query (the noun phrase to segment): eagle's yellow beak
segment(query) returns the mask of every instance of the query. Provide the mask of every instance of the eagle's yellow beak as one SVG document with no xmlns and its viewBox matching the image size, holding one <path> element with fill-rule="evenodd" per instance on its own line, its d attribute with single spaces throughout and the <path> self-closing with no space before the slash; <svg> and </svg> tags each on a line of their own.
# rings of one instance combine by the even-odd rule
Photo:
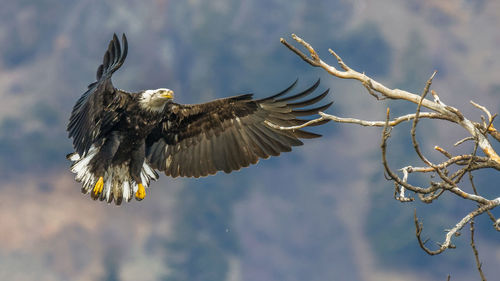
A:
<svg viewBox="0 0 500 281">
<path fill-rule="evenodd" d="M 174 97 L 174 92 L 171 90 L 166 90 L 168 91 L 163 91 L 161 95 L 162 98 L 171 99 L 175 98 Z"/>
</svg>

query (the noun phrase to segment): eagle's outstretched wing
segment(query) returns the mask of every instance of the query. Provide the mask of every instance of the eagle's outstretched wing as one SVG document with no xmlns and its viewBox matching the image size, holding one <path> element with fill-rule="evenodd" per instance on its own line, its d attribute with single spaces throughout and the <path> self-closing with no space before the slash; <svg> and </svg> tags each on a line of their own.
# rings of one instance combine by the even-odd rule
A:
<svg viewBox="0 0 500 281">
<path fill-rule="evenodd" d="M 283 130 L 277 129 L 269 123 L 279 126 L 294 126 L 303 124 L 307 121 L 296 117 L 313 115 L 328 108 L 332 103 L 309 109 L 297 109 L 317 103 L 327 95 L 328 90 L 317 96 L 303 101 L 292 102 L 310 95 L 319 85 L 319 80 L 312 87 L 298 94 L 283 97 L 295 86 L 296 82 L 284 91 L 268 98 L 253 100 L 250 94 L 221 99 L 199 105 L 187 105 L 171 104 L 168 111 L 170 115 L 146 139 L 146 158 L 150 165 L 170 176 L 201 177 L 221 171 L 230 172 L 257 163 L 258 159 L 278 155 L 282 152 L 290 151 L 292 146 L 303 145 L 299 138 L 314 138 L 320 135 L 301 130 Z M 326 123 L 326 121 L 314 125 Z"/>
<path fill-rule="evenodd" d="M 76 103 L 72 111 L 67 129 L 69 133 L 69 137 L 73 139 L 73 145 L 76 151 L 79 155 L 83 155 L 87 153 L 93 143 L 99 140 L 103 135 L 109 131 L 118 119 L 125 102 L 129 96 L 114 88 L 111 81 L 111 77 L 114 72 L 121 67 L 127 55 L 128 46 L 125 34 L 122 35 L 123 48 L 123 52 L 116 34 L 114 34 L 113 38 L 110 42 L 102 63 L 98 68 L 96 76 L 97 81 L 89 85 L 87 90 L 79 99 Z"/>
</svg>

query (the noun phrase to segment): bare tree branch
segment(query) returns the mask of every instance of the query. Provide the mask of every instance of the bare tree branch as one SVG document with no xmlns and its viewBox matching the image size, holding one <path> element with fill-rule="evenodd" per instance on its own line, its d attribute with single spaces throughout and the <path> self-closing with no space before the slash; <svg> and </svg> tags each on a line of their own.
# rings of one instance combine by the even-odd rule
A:
<svg viewBox="0 0 500 281">
<path fill-rule="evenodd" d="M 474 254 L 477 268 L 480 275 L 482 281 L 486 281 L 486 278 L 482 270 L 482 264 L 479 259 L 479 254 L 475 244 L 474 237 L 475 230 L 474 225 L 474 220 L 472 219 L 470 223 L 471 241 L 471 243 L 470 244 Z"/>
<path fill-rule="evenodd" d="M 423 224 L 419 221 L 415 211 L 414 216 L 414 220 L 416 228 L 416 235 L 419 243 L 421 247 L 424 251 L 430 255 L 436 255 L 441 253 L 446 249 L 455 247 L 451 242 L 452 237 L 456 235 L 463 227 L 475 217 L 479 215 L 500 205 L 500 197 L 493 200 L 491 204 L 482 206 L 473 211 L 468 214 L 457 223 L 452 229 L 448 230 L 445 236 L 445 240 L 440 246 L 437 250 L 431 250 L 425 246 L 425 241 L 421 241 L 421 235 L 423 228 Z"/>
<path fill-rule="evenodd" d="M 386 121 L 368 121 L 352 118 L 344 118 L 320 112 L 320 115 L 325 119 L 329 119 L 339 123 L 348 123 L 371 127 L 384 127 Z M 412 120 L 415 118 L 415 114 L 408 114 L 393 119 L 393 120 L 389 121 L 389 126 L 393 127 L 403 122 Z M 430 112 L 421 112 L 419 118 L 438 119 L 446 120 L 451 121 L 447 116 L 442 115 L 438 113 Z"/>
<path fill-rule="evenodd" d="M 471 105 L 483 111 L 486 116 L 481 116 L 481 121 L 477 122 L 471 120 L 462 114 L 460 110 L 444 103 L 437 93 L 431 88 L 436 72 L 433 73 L 427 81 L 421 95 L 398 89 L 390 89 L 372 78 L 349 67 L 336 52 L 330 49 L 327 51 L 336 59 L 339 69 L 323 61 L 311 45 L 293 33 L 292 38 L 300 45 L 307 50 L 308 55 L 282 38 L 280 40 L 284 45 L 312 66 L 322 68 L 331 75 L 341 79 L 352 79 L 360 82 L 366 89 L 369 95 L 375 97 L 377 101 L 388 99 L 412 102 L 417 105 L 415 113 L 411 113 L 391 119 L 389 107 L 387 108 L 385 121 L 372 121 L 353 118 L 341 117 L 320 112 L 321 118 L 309 121 L 302 126 L 286 127 L 273 126 L 282 130 L 295 130 L 319 122 L 330 120 L 340 123 L 347 123 L 373 127 L 382 127 L 381 156 L 386 178 L 394 182 L 394 198 L 401 202 L 410 202 L 415 199 L 406 193 L 416 193 L 419 200 L 425 203 L 432 203 L 445 193 L 450 193 L 462 199 L 474 202 L 477 206 L 455 224 L 451 229 L 447 230 L 442 244 L 438 244 L 438 248 L 434 250 L 430 249 L 422 238 L 423 224 L 418 218 L 415 209 L 414 220 L 417 240 L 421 248 L 430 255 L 438 255 L 447 249 L 456 247 L 452 244 L 452 238 L 458 236 L 461 230 L 467 223 L 471 223 L 471 244 L 481 278 L 485 280 L 474 239 L 474 218 L 485 213 L 490 217 L 496 230 L 500 232 L 500 219 L 495 218 L 491 211 L 500 205 L 500 197 L 491 199 L 481 195 L 478 191 L 474 183 L 472 172 L 482 169 L 490 168 L 500 171 L 500 157 L 494 149 L 488 139 L 488 134 L 500 143 L 500 133 L 494 128 L 493 124 L 496 114 L 492 114 L 487 108 L 472 101 Z M 459 126 L 466 130 L 469 136 L 455 142 L 453 146 L 457 146 L 467 141 L 474 141 L 474 147 L 470 154 L 454 155 L 438 145 L 433 147 L 447 159 L 439 163 L 433 163 L 424 154 L 417 140 L 417 124 L 423 118 L 434 120 L 443 120 Z M 387 155 L 389 151 L 388 144 L 393 128 L 406 121 L 412 121 L 410 133 L 414 151 L 422 163 L 422 167 L 406 166 L 395 171 L 390 167 Z M 425 173 L 429 176 L 429 186 L 421 187 L 410 183 L 410 177 L 411 173 Z M 472 187 L 472 192 L 468 192 L 469 187 L 464 187 L 462 183 L 465 173 L 469 173 L 469 181 Z M 478 150 L 483 152 L 484 156 L 477 156 Z M 432 99 L 426 99 L 428 93 L 432 94 Z M 422 113 L 422 109 L 430 110 Z M 402 172 L 402 178 L 397 174 Z"/>
<path fill-rule="evenodd" d="M 325 63 L 319 56 L 309 43 L 292 33 L 292 38 L 308 50 L 310 56 L 308 56 L 282 38 L 280 40 L 283 44 L 312 66 L 322 68 L 330 74 L 339 78 L 346 79 L 354 79 L 360 81 L 365 87 L 369 87 L 372 91 L 380 93 L 385 98 L 405 100 L 418 104 L 421 98 L 417 95 L 400 89 L 391 89 L 365 75 L 354 70 L 347 66 L 343 61 L 340 56 L 330 49 L 329 51 L 337 60 L 337 62 L 343 71 Z M 487 139 L 471 121 L 466 118 L 455 108 L 446 105 L 441 102 L 433 101 L 426 99 L 422 101 L 422 106 L 440 114 L 445 115 L 468 131 L 473 136 L 478 139 L 479 145 L 486 155 L 499 164 L 500 164 L 500 158 Z"/>
</svg>

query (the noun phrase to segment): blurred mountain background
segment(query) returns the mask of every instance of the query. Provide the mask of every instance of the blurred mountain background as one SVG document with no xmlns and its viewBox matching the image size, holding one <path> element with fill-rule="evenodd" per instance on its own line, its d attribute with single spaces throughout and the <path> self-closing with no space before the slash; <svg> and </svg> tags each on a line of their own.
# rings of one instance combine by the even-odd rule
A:
<svg viewBox="0 0 500 281">
<path fill-rule="evenodd" d="M 467 231 L 454 241 L 458 248 L 437 256 L 427 256 L 419 247 L 414 235 L 413 211 L 416 207 L 425 224 L 425 236 L 441 242 L 444 233 L 475 206 L 446 195 L 430 206 L 418 202 L 403 204 L 393 200 L 393 184 L 384 179 L 379 147 L 381 129 L 331 123 L 314 129 L 325 137 L 307 141 L 304 147 L 237 172 L 200 179 L 173 179 L 164 176 L 149 189 L 147 199 L 118 207 L 91 200 L 80 192 L 80 184 L 74 181 L 65 155 L 73 150 L 64 128 L 74 103 L 92 81 L 112 34 L 127 33 L 130 53 L 124 67 L 112 77 L 115 86 L 132 91 L 165 87 L 175 90 L 177 103 L 198 103 L 235 94 L 253 92 L 258 98 L 280 91 L 299 77 L 299 90 L 322 78 L 321 89 L 330 88 L 334 104 L 328 111 L 341 116 L 383 120 L 387 105 L 394 114 L 412 113 L 416 105 L 391 102 L 376 102 L 360 84 L 336 79 L 311 67 L 279 43 L 279 38 L 295 33 L 313 45 L 325 61 L 335 64 L 327 49 L 332 48 L 351 66 L 390 86 L 420 92 L 433 70 L 439 70 L 433 86 L 444 102 L 479 120 L 480 112 L 468 104 L 470 99 L 487 106 L 494 114 L 500 109 L 500 30 L 500 2 L 483 0 L 422 1 L 272 0 L 239 1 L 97 0 L 3 0 L 0 11 L 0 188 L 0 280 L 169 280 L 213 281 L 444 280 L 449 272 L 454 280 L 478 280 Z M 456 154 L 472 147 L 453 148 L 452 144 L 468 134 L 444 122 L 421 122 L 419 141 L 432 160 L 443 160 L 432 148 L 437 144 Z M 485 216 L 477 219 L 476 239 L 487 278 L 500 275 L 500 239 Z M 395 169 L 408 164 L 419 165 L 409 140 L 409 124 L 395 130 L 390 141 L 390 161 Z M 498 176 L 491 170 L 476 175 L 477 186 L 488 196 L 498 196 Z M 425 184 L 425 179 L 414 177 L 415 183 Z"/>
</svg>

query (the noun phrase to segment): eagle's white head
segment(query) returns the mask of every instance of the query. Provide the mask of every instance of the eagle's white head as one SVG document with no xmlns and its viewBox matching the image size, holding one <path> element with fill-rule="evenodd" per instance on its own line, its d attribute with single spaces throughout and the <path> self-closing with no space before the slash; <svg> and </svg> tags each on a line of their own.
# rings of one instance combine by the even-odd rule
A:
<svg viewBox="0 0 500 281">
<path fill-rule="evenodd" d="M 154 90 L 146 90 L 140 94 L 139 102 L 142 108 L 151 111 L 155 112 L 159 112 L 163 111 L 164 107 L 168 101 L 171 101 L 174 97 L 174 93 L 172 90 L 165 88 L 161 88 Z"/>
</svg>

